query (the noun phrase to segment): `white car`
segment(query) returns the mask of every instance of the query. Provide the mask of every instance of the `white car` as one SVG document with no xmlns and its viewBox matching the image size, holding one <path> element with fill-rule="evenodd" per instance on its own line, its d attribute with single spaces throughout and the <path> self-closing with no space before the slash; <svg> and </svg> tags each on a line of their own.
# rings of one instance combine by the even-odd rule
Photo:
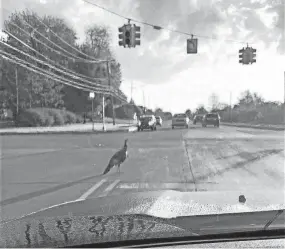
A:
<svg viewBox="0 0 285 249">
<path fill-rule="evenodd" d="M 184 127 L 188 128 L 189 126 L 190 119 L 189 118 L 185 113 L 180 113 L 182 114 L 175 114 L 172 119 L 172 129 L 174 129 L 174 127 Z"/>
</svg>

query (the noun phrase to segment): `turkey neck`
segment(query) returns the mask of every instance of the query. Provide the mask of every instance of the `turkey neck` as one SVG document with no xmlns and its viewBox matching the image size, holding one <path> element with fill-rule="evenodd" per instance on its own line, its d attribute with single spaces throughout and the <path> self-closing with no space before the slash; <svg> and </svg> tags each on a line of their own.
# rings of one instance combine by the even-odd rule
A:
<svg viewBox="0 0 285 249">
<path fill-rule="evenodd" d="M 127 148 L 127 142 L 126 141 L 123 148 L 126 152 Z"/>
</svg>

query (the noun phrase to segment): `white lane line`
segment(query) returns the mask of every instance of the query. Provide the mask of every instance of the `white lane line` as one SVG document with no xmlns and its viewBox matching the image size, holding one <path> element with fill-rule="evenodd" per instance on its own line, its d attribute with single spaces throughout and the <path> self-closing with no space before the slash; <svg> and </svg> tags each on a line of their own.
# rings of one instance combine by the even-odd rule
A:
<svg viewBox="0 0 285 249">
<path fill-rule="evenodd" d="M 107 181 L 106 177 L 105 179 L 103 179 L 99 182 L 97 183 L 88 190 L 80 197 L 76 200 L 80 201 L 78 200 L 84 200 L 97 189 L 105 182 Z"/>
<path fill-rule="evenodd" d="M 116 179 L 118 180 L 116 180 L 111 184 L 107 187 L 103 193 L 104 194 L 102 194 L 98 197 L 103 197 L 107 195 L 110 191 L 112 191 L 115 187 L 120 181 L 121 180 Z"/>
</svg>

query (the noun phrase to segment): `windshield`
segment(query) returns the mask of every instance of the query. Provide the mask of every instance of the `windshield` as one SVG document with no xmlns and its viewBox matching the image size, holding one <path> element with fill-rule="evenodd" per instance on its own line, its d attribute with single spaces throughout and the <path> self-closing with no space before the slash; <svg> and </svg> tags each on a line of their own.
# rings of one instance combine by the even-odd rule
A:
<svg viewBox="0 0 285 249">
<path fill-rule="evenodd" d="M 173 116 L 175 117 L 173 118 L 186 118 L 186 114 L 177 114 Z"/>
<path fill-rule="evenodd" d="M 9 221 L 27 214 L 68 202 L 79 202 L 76 211 L 86 214 L 106 211 L 110 215 L 137 213 L 163 217 L 194 216 L 208 213 L 250 211 L 265 206 L 270 209 L 284 202 L 284 198 L 278 199 L 267 191 L 281 191 L 285 190 L 284 171 L 284 112 L 284 1 L 278 0 L 257 1 L 203 0 L 196 1 L 182 0 L 128 0 L 105 1 L 101 0 L 5 0 L 1 6 L 0 55 L 0 103 L 1 179 L 0 222 Z M 59 211 L 55 207 L 48 215 L 55 217 Z M 244 195 L 247 201 L 243 204 L 239 200 L 239 195 Z M 95 205 L 87 202 L 96 197 Z M 213 218 L 209 227 L 215 227 Z"/>
<path fill-rule="evenodd" d="M 149 121 L 153 118 L 149 117 L 141 117 L 140 120 L 143 121 Z"/>
<path fill-rule="evenodd" d="M 211 118 L 218 118 L 218 115 L 216 114 L 207 114 L 206 117 Z"/>
</svg>

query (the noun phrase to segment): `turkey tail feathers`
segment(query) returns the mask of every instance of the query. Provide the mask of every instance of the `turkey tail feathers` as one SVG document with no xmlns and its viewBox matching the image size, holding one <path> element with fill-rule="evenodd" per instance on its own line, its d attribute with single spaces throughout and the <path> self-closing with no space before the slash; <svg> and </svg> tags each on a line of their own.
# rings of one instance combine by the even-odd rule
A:
<svg viewBox="0 0 285 249">
<path fill-rule="evenodd" d="M 109 164 L 104 171 L 103 174 L 104 176 L 106 174 L 111 170 L 112 166 L 113 165 Z"/>
</svg>

